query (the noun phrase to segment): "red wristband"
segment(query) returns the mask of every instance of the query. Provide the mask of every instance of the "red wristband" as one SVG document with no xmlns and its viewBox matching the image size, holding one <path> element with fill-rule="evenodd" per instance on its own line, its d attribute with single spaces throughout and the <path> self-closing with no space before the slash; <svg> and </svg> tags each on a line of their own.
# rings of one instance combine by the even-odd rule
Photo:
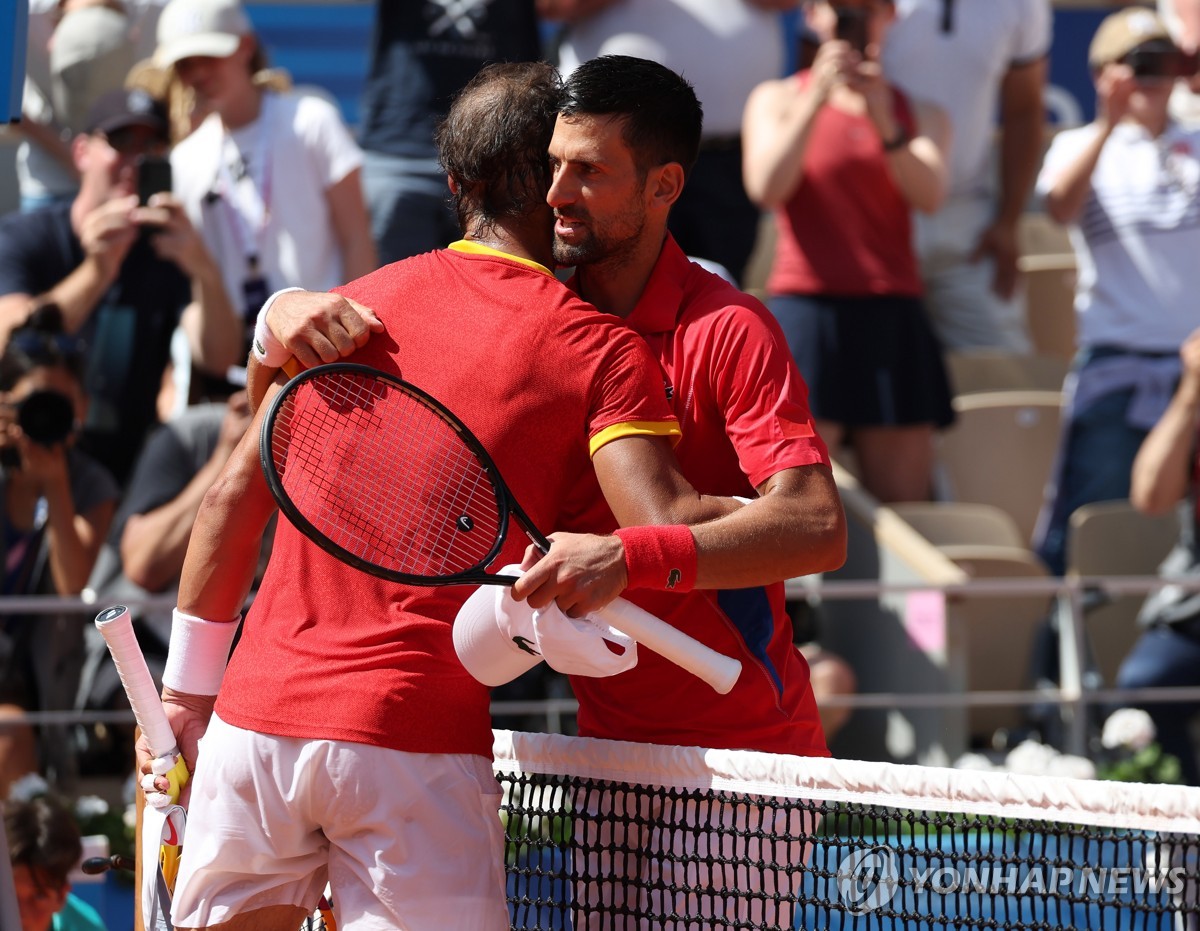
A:
<svg viewBox="0 0 1200 931">
<path fill-rule="evenodd" d="M 683 525 L 664 526 L 638 526 L 618 529 L 615 533 L 623 542 L 629 589 L 637 588 L 684 592 L 694 589 L 697 572 L 697 552 L 695 540 L 689 528 Z"/>
</svg>

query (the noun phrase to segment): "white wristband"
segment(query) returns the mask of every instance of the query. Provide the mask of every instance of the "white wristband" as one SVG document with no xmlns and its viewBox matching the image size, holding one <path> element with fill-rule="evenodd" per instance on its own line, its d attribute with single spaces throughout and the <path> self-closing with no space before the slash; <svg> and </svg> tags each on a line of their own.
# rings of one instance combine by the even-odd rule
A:
<svg viewBox="0 0 1200 931">
<path fill-rule="evenodd" d="M 173 611 L 168 658 L 163 676 L 163 685 L 176 691 L 197 695 L 217 695 L 225 671 L 231 646 L 241 619 L 240 615 L 229 622 L 214 622 L 184 614 L 177 609 Z"/>
<path fill-rule="evenodd" d="M 282 294 L 303 289 L 298 287 L 288 287 L 275 292 L 265 301 L 257 316 L 252 348 L 253 355 L 261 363 L 272 368 L 280 368 L 292 355 L 268 326 L 267 319 L 268 312 L 275 300 Z"/>
<path fill-rule="evenodd" d="M 747 497 L 735 495 L 731 497 L 735 500 L 738 501 L 744 505 L 749 505 L 754 500 Z"/>
</svg>

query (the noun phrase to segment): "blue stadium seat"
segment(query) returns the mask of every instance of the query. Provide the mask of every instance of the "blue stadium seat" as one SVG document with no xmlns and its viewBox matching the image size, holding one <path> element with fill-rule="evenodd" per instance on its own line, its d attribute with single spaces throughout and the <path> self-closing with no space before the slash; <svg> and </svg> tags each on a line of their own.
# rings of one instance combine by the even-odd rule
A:
<svg viewBox="0 0 1200 931">
<path fill-rule="evenodd" d="M 267 52 L 270 65 L 287 70 L 296 84 L 313 84 L 324 88 L 337 100 L 347 124 L 356 129 L 359 121 L 360 100 L 369 57 L 369 46 L 375 6 L 372 2 L 337 3 L 247 3 L 246 9 Z"/>
</svg>

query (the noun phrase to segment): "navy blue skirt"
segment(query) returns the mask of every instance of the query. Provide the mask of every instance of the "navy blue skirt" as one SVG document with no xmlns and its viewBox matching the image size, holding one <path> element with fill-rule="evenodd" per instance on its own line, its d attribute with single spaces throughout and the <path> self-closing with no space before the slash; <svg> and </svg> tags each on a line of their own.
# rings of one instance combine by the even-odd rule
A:
<svg viewBox="0 0 1200 931">
<path fill-rule="evenodd" d="M 808 386 L 810 406 L 815 417 L 851 428 L 855 426 L 898 426 L 930 423 L 941 429 L 954 422 L 951 391 L 941 347 L 919 298 L 895 296 L 847 297 L 779 295 L 770 297 L 767 305 L 782 327 L 790 349 Z"/>
</svg>

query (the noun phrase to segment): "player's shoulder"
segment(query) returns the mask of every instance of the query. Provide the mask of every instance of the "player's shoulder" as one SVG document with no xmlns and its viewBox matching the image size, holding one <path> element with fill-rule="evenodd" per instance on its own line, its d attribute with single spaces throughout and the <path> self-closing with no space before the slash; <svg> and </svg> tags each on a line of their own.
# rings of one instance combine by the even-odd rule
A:
<svg viewBox="0 0 1200 931">
<path fill-rule="evenodd" d="M 769 311 L 758 297 L 742 290 L 717 272 L 705 267 L 694 260 L 690 260 L 683 281 L 683 288 L 679 319 L 680 325 L 714 327 L 724 325 L 753 325 L 760 321 L 772 319 Z"/>
</svg>

